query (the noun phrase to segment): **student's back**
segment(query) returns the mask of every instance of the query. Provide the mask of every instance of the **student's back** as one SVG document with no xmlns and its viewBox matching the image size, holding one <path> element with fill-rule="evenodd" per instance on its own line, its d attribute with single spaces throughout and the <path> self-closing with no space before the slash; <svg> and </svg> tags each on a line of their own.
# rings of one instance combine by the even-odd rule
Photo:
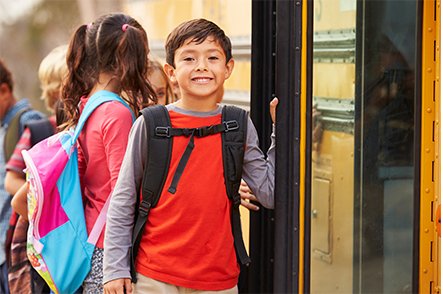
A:
<svg viewBox="0 0 443 294">
<path fill-rule="evenodd" d="M 117 180 L 122 160 L 125 154 L 128 136 L 132 125 L 133 119 L 131 111 L 120 102 L 114 101 L 99 106 L 90 116 L 86 122 L 78 140 L 80 146 L 79 151 L 79 168 L 81 183 L 83 187 L 83 195 L 86 223 L 88 232 L 91 232 L 97 218 L 101 211 Z M 103 248 L 104 229 L 96 245 L 98 248 Z M 85 97 L 81 99 L 80 113 L 84 106 L 89 99 Z"/>
<path fill-rule="evenodd" d="M 148 42 L 146 33 L 140 24 L 134 19 L 128 15 L 116 13 L 103 15 L 88 25 L 81 25 L 72 36 L 67 58 L 69 73 L 64 85 L 62 94 L 66 113 L 66 124 L 62 125 L 66 130 L 76 125 L 85 104 L 91 96 L 102 91 L 112 92 L 120 96 L 125 93 L 123 98 L 132 110 L 132 114 L 121 102 L 106 102 L 97 107 L 85 123 L 78 140 L 79 146 L 79 166 L 80 180 L 84 202 L 87 229 L 89 234 L 116 182 L 125 151 L 130 130 L 133 120 L 133 113 L 137 114 L 139 110 L 138 101 L 139 96 L 144 101 L 155 100 L 154 92 L 146 80 L 147 66 Z M 103 249 L 103 231 L 96 245 L 92 259 L 92 270 L 86 278 L 84 284 L 85 293 L 99 293 L 103 291 L 102 271 Z"/>
</svg>

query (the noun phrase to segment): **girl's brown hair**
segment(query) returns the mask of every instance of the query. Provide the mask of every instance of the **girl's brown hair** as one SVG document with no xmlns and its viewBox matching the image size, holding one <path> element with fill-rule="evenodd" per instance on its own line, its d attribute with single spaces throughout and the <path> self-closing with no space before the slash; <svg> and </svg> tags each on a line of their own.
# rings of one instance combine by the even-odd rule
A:
<svg viewBox="0 0 443 294">
<path fill-rule="evenodd" d="M 77 109 L 81 97 L 89 94 L 101 73 L 112 73 L 120 82 L 120 95 L 129 105 L 135 114 L 138 114 L 139 107 L 137 102 L 139 95 L 146 101 L 150 100 L 157 101 L 152 88 L 146 80 L 148 65 L 148 41 L 146 32 L 136 20 L 125 14 L 104 14 L 91 24 L 79 26 L 71 39 L 67 56 L 68 76 L 64 83 L 62 95 L 66 113 L 66 129 L 76 125 L 79 117 Z M 123 30 L 125 24 L 129 25 Z M 122 96 L 123 92 L 127 94 Z"/>
</svg>

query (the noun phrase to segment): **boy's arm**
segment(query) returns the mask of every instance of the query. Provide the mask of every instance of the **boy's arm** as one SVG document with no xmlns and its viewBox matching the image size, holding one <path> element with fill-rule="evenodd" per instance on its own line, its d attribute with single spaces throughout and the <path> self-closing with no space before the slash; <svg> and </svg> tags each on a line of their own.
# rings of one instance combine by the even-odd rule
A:
<svg viewBox="0 0 443 294">
<path fill-rule="evenodd" d="M 27 204 L 27 200 L 28 184 L 25 182 L 22 186 L 14 195 L 11 201 L 11 205 L 14 210 L 21 216 L 25 219 L 27 220 L 28 218 Z"/>
<path fill-rule="evenodd" d="M 27 167 L 22 156 L 22 151 L 31 149 L 31 132 L 29 128 L 26 128 L 22 134 L 19 140 L 16 145 L 13 153 L 11 157 L 5 166 L 6 174 L 4 182 L 6 191 L 13 196 L 19 190 L 26 181 L 26 176 L 23 170 Z"/>
<path fill-rule="evenodd" d="M 130 278 L 130 249 L 132 245 L 132 234 L 134 222 L 134 215 L 137 191 L 140 187 L 142 179 L 146 153 L 146 131 L 142 115 L 135 123 L 131 130 L 125 155 L 121 167 L 118 179 L 113 192 L 107 216 L 107 220 L 104 245 L 104 272 L 103 282 L 106 283 L 112 280 Z"/>
<path fill-rule="evenodd" d="M 267 159 L 265 159 L 264 155 L 259 146 L 258 135 L 251 119 L 249 117 L 248 122 L 247 145 L 244 157 L 243 168 L 243 172 L 242 176 L 244 180 L 248 185 L 252 192 L 263 206 L 270 209 L 274 209 L 274 194 L 275 172 L 275 125 L 273 125 L 273 131 L 271 135 L 271 145 L 267 154 Z M 271 116 L 274 123 L 275 121 L 275 110 L 279 100 L 275 97 L 270 104 Z"/>
<path fill-rule="evenodd" d="M 20 173 L 14 170 L 9 170 L 6 172 L 5 181 L 5 188 L 8 193 L 12 195 L 14 195 L 23 185 L 26 181 L 25 174 L 22 172 Z"/>
</svg>

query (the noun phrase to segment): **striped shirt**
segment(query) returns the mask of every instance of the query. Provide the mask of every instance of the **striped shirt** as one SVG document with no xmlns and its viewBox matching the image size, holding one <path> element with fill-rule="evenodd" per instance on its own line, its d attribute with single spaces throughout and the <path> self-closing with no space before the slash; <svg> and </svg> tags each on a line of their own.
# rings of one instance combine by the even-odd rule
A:
<svg viewBox="0 0 443 294">
<path fill-rule="evenodd" d="M 26 167 L 21 151 L 25 150 L 29 150 L 32 146 L 31 145 L 31 132 L 29 128 L 25 128 L 25 129 L 17 144 L 11 157 L 7 163 L 5 167 L 6 171 L 14 171 L 20 173 L 24 173 L 23 171 Z M 55 131 L 56 125 L 55 116 L 51 116 L 48 120 L 50 121 L 54 128 Z"/>
</svg>

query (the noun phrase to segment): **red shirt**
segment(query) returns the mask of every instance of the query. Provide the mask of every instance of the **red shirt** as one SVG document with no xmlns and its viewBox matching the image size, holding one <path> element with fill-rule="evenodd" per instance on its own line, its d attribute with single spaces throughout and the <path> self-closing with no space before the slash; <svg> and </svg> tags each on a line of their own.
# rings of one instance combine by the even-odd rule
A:
<svg viewBox="0 0 443 294">
<path fill-rule="evenodd" d="M 116 183 L 127 145 L 128 137 L 133 121 L 133 117 L 131 111 L 122 103 L 115 101 L 102 104 L 95 109 L 86 122 L 78 138 L 79 145 L 78 152 L 80 181 L 82 186 L 82 193 L 85 209 L 85 217 L 88 234 L 90 233 L 100 212 Z M 105 227 L 100 236 L 96 245 L 98 247 L 103 248 L 103 244 Z M 81 98 L 81 111 L 89 98 Z"/>
<path fill-rule="evenodd" d="M 173 147 L 171 161 L 166 182 L 159 201 L 156 207 L 151 209 L 142 239 L 136 262 L 136 270 L 141 274 L 157 280 L 183 287 L 211 291 L 228 289 L 234 287 L 238 280 L 239 268 L 237 263 L 231 226 L 231 202 L 227 196 L 224 180 L 221 135 L 217 134 L 201 138 L 195 138 L 195 146 L 178 184 L 176 193 L 172 194 L 167 191 L 171 183 L 174 173 L 188 143 L 190 138 L 183 136 L 173 137 Z M 196 117 L 169 111 L 173 128 L 194 128 L 218 124 L 221 122 L 221 114 L 211 117 Z"/>
</svg>

